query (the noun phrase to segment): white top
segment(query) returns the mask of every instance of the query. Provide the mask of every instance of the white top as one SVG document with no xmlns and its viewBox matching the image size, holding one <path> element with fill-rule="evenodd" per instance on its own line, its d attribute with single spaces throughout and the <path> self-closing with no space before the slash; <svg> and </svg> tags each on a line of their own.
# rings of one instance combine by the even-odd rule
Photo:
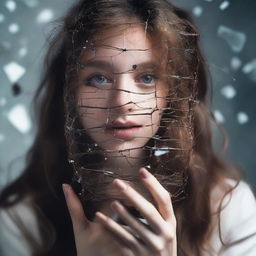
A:
<svg viewBox="0 0 256 256">
<path fill-rule="evenodd" d="M 206 246 L 209 252 L 205 252 L 204 256 L 256 256 L 256 200 L 249 186 L 244 182 L 240 182 L 239 184 L 232 193 L 225 197 L 224 204 L 226 207 L 222 210 L 220 218 L 221 236 L 224 243 L 231 243 L 235 241 L 245 239 L 240 243 L 235 244 L 228 247 L 223 246 L 219 237 L 219 231 L 217 223 L 217 219 L 213 218 L 213 233 L 211 234 L 211 238 Z M 31 255 L 30 248 L 12 219 L 12 216 L 17 215 L 21 217 L 26 227 L 29 227 L 32 233 L 37 240 L 40 241 L 40 237 L 36 220 L 28 201 L 24 201 L 7 212 L 6 210 L 0 210 L 0 256 L 27 256 Z M 218 198 L 219 189 L 212 190 L 212 201 L 214 201 L 214 197 Z M 227 180 L 230 185 L 235 183 L 231 180 Z M 217 210 L 213 208 L 213 212 Z"/>
</svg>

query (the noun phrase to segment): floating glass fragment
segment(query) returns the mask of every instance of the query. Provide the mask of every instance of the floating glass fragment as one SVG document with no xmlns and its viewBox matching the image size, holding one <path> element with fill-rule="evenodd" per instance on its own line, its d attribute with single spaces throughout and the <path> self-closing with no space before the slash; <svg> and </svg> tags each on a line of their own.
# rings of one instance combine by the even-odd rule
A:
<svg viewBox="0 0 256 256">
<path fill-rule="evenodd" d="M 26 69 L 17 63 L 15 62 L 10 62 L 10 63 L 4 66 L 3 69 L 11 83 L 15 83 L 16 82 L 25 74 L 26 70 Z"/>
<path fill-rule="evenodd" d="M 32 8 L 33 7 L 37 6 L 39 3 L 39 1 L 37 0 L 22 0 L 27 6 Z"/>
<path fill-rule="evenodd" d="M 156 156 L 160 156 L 165 154 L 169 152 L 169 148 L 167 147 L 162 147 L 164 148 L 160 148 L 154 151 L 154 155 Z"/>
<path fill-rule="evenodd" d="M 30 117 L 29 117 L 27 112 L 25 106 L 21 104 L 17 104 L 8 112 L 7 117 L 10 123 L 20 132 L 24 134 L 29 132 L 32 126 L 31 123 Z"/>
<path fill-rule="evenodd" d="M 239 124 L 244 124 L 248 122 L 249 120 L 249 119 L 248 115 L 244 112 L 239 112 L 237 115 L 237 120 Z"/>
<path fill-rule="evenodd" d="M 82 179 L 78 172 L 75 172 L 74 177 L 73 177 L 76 182 L 81 183 Z"/>
<path fill-rule="evenodd" d="M 220 25 L 217 32 L 218 36 L 219 36 L 224 39 L 234 52 L 241 52 L 245 44 L 246 40 L 246 35 L 242 32 L 233 30 L 223 25 Z"/>
<path fill-rule="evenodd" d="M 14 96 L 18 96 L 22 91 L 21 87 L 18 83 L 14 83 L 12 87 L 12 92 Z"/>
<path fill-rule="evenodd" d="M 3 96 L 1 99 L 0 97 L 0 106 L 5 106 L 7 101 L 6 100 Z"/>
<path fill-rule="evenodd" d="M 19 57 L 21 58 L 27 55 L 27 48 L 23 47 L 22 49 L 21 47 L 18 53 Z"/>
<path fill-rule="evenodd" d="M 19 25 L 17 23 L 13 23 L 9 25 L 8 29 L 11 34 L 14 34 L 18 32 L 19 30 Z"/>
<path fill-rule="evenodd" d="M 12 0 L 8 0 L 5 5 L 7 9 L 11 12 L 14 12 L 16 9 L 16 2 Z"/>
<path fill-rule="evenodd" d="M 4 141 L 5 140 L 5 136 L 2 134 L 0 134 L 0 143 Z"/>
<path fill-rule="evenodd" d="M 0 42 L 0 48 L 2 52 L 3 50 L 6 51 L 11 49 L 11 43 L 8 41 L 4 41 Z"/>
<path fill-rule="evenodd" d="M 202 15 L 203 9 L 201 6 L 196 6 L 193 8 L 193 12 L 194 16 L 199 17 Z"/>
<path fill-rule="evenodd" d="M 3 23 L 5 19 L 5 17 L 1 12 L 0 14 L 0 23 Z"/>
<path fill-rule="evenodd" d="M 241 67 L 242 63 L 242 61 L 237 57 L 233 57 L 230 62 L 230 65 L 232 69 L 236 71 L 237 70 Z"/>
<path fill-rule="evenodd" d="M 224 86 L 221 90 L 221 94 L 228 99 L 231 99 L 235 97 L 236 93 L 236 91 L 232 85 L 228 85 Z"/>
<path fill-rule="evenodd" d="M 221 112 L 222 111 L 216 110 L 212 113 L 214 113 L 214 116 L 216 120 L 220 123 L 224 123 L 225 122 L 225 118 Z"/>
<path fill-rule="evenodd" d="M 54 16 L 54 14 L 52 10 L 50 9 L 45 9 L 41 11 L 37 17 L 37 22 L 40 23 L 46 23 L 52 20 Z"/>
<path fill-rule="evenodd" d="M 244 66 L 242 70 L 244 74 L 248 74 L 249 78 L 253 81 L 256 82 L 256 59 L 255 59 L 251 61 Z"/>
<path fill-rule="evenodd" d="M 220 10 L 224 10 L 228 8 L 230 4 L 230 2 L 228 1 L 223 1 L 220 5 L 220 7 L 219 5 Z"/>
</svg>

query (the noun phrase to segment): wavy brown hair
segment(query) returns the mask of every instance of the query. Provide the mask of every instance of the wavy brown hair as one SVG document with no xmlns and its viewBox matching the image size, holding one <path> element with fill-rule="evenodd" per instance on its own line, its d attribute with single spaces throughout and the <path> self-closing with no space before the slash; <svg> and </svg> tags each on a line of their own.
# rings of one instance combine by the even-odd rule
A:
<svg viewBox="0 0 256 256">
<path fill-rule="evenodd" d="M 177 91 L 169 97 L 180 99 L 188 95 L 194 96 L 189 101 L 172 101 L 171 109 L 176 109 L 176 112 L 166 113 L 162 117 L 170 115 L 177 123 L 182 122 L 181 126 L 172 126 L 173 122 L 165 124 L 168 129 L 159 131 L 161 136 L 175 138 L 177 142 L 170 145 L 184 150 L 182 157 L 171 155 L 174 160 L 165 165 L 165 170 L 182 170 L 186 175 L 187 180 L 184 192 L 187 196 L 173 204 L 177 220 L 178 256 L 200 256 L 211 232 L 210 224 L 212 220 L 210 198 L 212 189 L 217 185 L 224 184 L 225 177 L 232 177 L 237 180 L 235 169 L 224 162 L 213 150 L 210 120 L 214 120 L 208 106 L 209 97 L 208 78 L 205 63 L 200 51 L 198 43 L 199 39 L 197 31 L 191 19 L 187 13 L 164 0 L 81 0 L 67 14 L 59 30 L 51 40 L 50 46 L 45 61 L 45 69 L 42 81 L 36 93 L 34 101 L 37 107 L 38 125 L 38 131 L 33 145 L 27 155 L 27 166 L 21 176 L 1 192 L 0 199 L 0 206 L 6 208 L 10 207 L 29 197 L 36 214 L 39 225 L 40 233 L 43 239 L 43 246 L 36 242 L 24 226 L 22 230 L 34 249 L 34 255 L 72 255 L 76 253 L 71 222 L 61 188 L 61 183 L 71 183 L 73 172 L 72 166 L 68 164 L 68 154 L 64 128 L 66 121 L 64 96 L 66 88 L 72 80 L 73 74 L 70 70 L 70 63 L 75 63 L 80 55 L 85 38 L 90 39 L 92 35 L 129 17 L 135 17 L 139 22 L 146 23 L 151 40 L 162 40 L 163 44 L 161 50 L 167 54 L 167 59 L 174 59 L 170 68 L 167 64 L 167 74 L 173 74 L 168 81 L 171 87 L 174 83 Z M 187 107 L 192 112 L 186 116 L 178 111 Z M 150 162 L 155 169 L 160 168 L 156 159 L 151 158 Z M 182 54 L 177 54 L 177 49 L 182 49 Z M 184 139 L 192 136 L 191 140 Z"/>
</svg>

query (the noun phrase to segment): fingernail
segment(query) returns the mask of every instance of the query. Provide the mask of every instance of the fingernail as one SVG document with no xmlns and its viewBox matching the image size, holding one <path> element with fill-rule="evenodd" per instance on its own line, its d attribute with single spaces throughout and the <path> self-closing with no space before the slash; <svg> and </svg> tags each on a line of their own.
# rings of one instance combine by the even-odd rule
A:
<svg viewBox="0 0 256 256">
<path fill-rule="evenodd" d="M 115 185 L 122 190 L 125 190 L 127 186 L 124 182 L 118 179 L 117 178 L 114 182 Z"/>
<path fill-rule="evenodd" d="M 144 179 L 148 177 L 148 171 L 146 169 L 142 168 L 142 170 L 141 168 L 139 174 L 141 178 L 145 178 Z"/>
<path fill-rule="evenodd" d="M 111 204 L 111 208 L 114 210 L 119 209 L 120 204 L 119 203 L 118 201 L 113 201 Z"/>
<path fill-rule="evenodd" d="M 103 219 L 104 220 L 106 220 L 107 219 L 105 215 L 100 212 L 97 211 L 95 214 L 95 220 L 99 220 L 99 221 Z"/>
<path fill-rule="evenodd" d="M 68 197 L 68 185 L 66 184 L 62 184 L 62 188 L 64 193 L 65 198 L 67 199 Z"/>
</svg>

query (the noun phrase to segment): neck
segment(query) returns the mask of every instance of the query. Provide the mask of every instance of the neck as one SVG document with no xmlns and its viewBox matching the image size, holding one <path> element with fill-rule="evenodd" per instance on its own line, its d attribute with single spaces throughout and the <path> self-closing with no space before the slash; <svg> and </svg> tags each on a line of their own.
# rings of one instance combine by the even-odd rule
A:
<svg viewBox="0 0 256 256">
<path fill-rule="evenodd" d="M 113 171 L 116 174 L 120 175 L 123 179 L 139 193 L 150 201 L 152 201 L 152 197 L 148 190 L 142 185 L 138 178 L 138 172 L 141 167 L 145 165 L 147 160 L 145 152 L 141 149 L 123 151 L 107 152 L 106 157 L 104 168 L 109 171 Z M 114 187 L 113 187 L 111 183 L 111 178 L 110 182 L 107 186 L 104 195 L 109 197 L 109 199 L 116 199 L 121 201 L 124 205 L 129 206 L 133 206 L 129 201 L 121 196 L 119 191 Z M 105 209 L 107 214 L 111 212 L 109 201 L 107 201 L 100 206 L 107 209 Z M 105 181 L 108 179 L 106 175 Z"/>
<path fill-rule="evenodd" d="M 112 169 L 116 174 L 127 176 L 126 175 L 132 176 L 137 175 L 140 168 L 145 165 L 146 159 L 146 157 L 142 150 L 143 149 L 133 149 L 131 150 L 119 151 L 111 152 L 107 152 L 106 158 L 107 158 L 105 165 L 105 169 L 106 168 L 110 170 Z"/>
</svg>

